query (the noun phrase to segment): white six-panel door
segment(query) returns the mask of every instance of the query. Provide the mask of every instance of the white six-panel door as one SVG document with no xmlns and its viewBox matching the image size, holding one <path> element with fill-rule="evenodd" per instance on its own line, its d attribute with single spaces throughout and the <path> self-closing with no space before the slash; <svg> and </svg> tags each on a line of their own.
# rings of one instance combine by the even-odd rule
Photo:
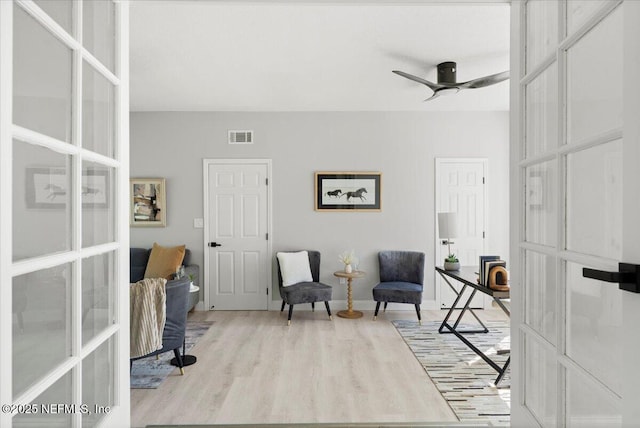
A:
<svg viewBox="0 0 640 428">
<path fill-rule="evenodd" d="M 209 309 L 226 310 L 268 310 L 268 294 L 271 276 L 271 265 L 269 231 L 269 193 L 268 181 L 270 170 L 270 160 L 237 160 L 205 160 L 205 261 L 205 304 Z"/>
<path fill-rule="evenodd" d="M 640 228 L 637 215 L 640 174 L 637 165 L 640 140 L 637 123 L 640 116 L 637 79 L 640 60 L 638 49 L 640 5 L 633 1 L 521 1 L 513 3 L 512 122 L 511 171 L 512 255 L 512 352 L 514 357 L 512 393 L 512 425 L 517 426 L 638 426 L 638 379 L 637 356 L 640 351 L 639 326 L 640 300 L 637 294 L 619 290 L 618 285 L 584 277 L 583 268 L 617 272 L 619 262 L 640 263 Z"/>
<path fill-rule="evenodd" d="M 478 265 L 479 256 L 485 254 L 485 244 L 486 190 L 487 160 L 476 158 L 437 158 L 435 166 L 436 176 L 436 212 L 456 212 L 458 221 L 458 235 L 452 239 L 451 252 L 456 254 L 462 266 Z M 455 299 L 455 295 L 448 285 L 436 273 L 435 278 L 439 291 L 440 309 L 450 308 Z M 437 215 L 435 234 L 437 239 L 435 250 L 435 266 L 442 266 L 448 251 L 448 247 L 438 235 Z M 485 304 L 483 295 L 479 292 L 472 303 L 473 308 L 483 308 Z M 454 283 L 455 288 L 460 285 Z"/>
</svg>

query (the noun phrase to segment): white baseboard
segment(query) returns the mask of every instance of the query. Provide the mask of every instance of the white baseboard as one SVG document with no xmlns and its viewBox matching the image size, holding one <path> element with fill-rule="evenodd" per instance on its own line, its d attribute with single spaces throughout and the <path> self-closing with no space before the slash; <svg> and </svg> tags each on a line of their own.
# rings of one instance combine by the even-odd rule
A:
<svg viewBox="0 0 640 428">
<path fill-rule="evenodd" d="M 363 301 L 353 301 L 353 308 L 357 310 L 374 311 L 376 302 L 371 300 L 367 300 Z M 411 304 L 389 303 L 386 310 L 401 311 L 413 311 L 416 309 Z M 348 305 L 346 300 L 332 300 L 330 304 L 332 311 L 346 310 Z M 439 308 L 435 301 L 436 300 L 427 300 L 422 302 L 421 307 L 422 310 L 435 310 Z M 270 300 L 268 311 L 280 311 L 282 300 Z M 199 301 L 193 311 L 203 311 L 205 310 L 203 301 Z M 311 305 L 307 304 L 297 306 L 295 310 L 306 310 L 311 311 Z M 320 309 L 324 310 L 324 304 L 320 301 L 316 306 L 316 310 Z"/>
<path fill-rule="evenodd" d="M 375 311 L 376 302 L 372 300 L 366 300 L 364 301 L 353 301 L 353 307 L 355 310 L 368 311 Z M 401 311 L 415 311 L 414 306 L 409 304 L 389 303 L 386 310 Z M 343 310 L 347 309 L 348 305 L 346 300 L 331 300 L 330 305 L 332 312 Z M 438 309 L 435 300 L 422 301 L 421 310 L 433 310 Z M 280 311 L 282 300 L 271 300 L 269 306 L 269 311 Z M 295 310 L 306 310 L 311 311 L 311 305 L 307 304 L 303 304 L 298 308 L 296 305 Z M 321 301 L 316 304 L 316 310 L 324 310 L 324 305 Z"/>
</svg>

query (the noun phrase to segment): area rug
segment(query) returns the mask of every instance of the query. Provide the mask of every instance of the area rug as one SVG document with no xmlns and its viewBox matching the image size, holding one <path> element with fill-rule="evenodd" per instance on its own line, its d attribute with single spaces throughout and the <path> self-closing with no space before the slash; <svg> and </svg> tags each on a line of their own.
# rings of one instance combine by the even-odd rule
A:
<svg viewBox="0 0 640 428">
<path fill-rule="evenodd" d="M 159 360 L 154 356 L 134 361 L 130 375 L 130 387 L 133 389 L 153 389 L 158 388 L 165 379 L 175 370 L 176 374 L 179 375 L 178 368 L 170 364 L 170 360 L 175 357 L 174 352 L 165 352 L 159 356 Z M 187 321 L 185 341 L 186 342 L 185 353 L 188 354 L 200 337 L 206 333 L 213 323 L 213 321 Z"/>
<path fill-rule="evenodd" d="M 484 423 L 488 421 L 497 426 L 508 426 L 510 422 L 510 371 L 509 368 L 497 388 L 494 383 L 498 373 L 454 335 L 437 333 L 441 322 L 426 322 L 419 326 L 418 321 L 407 320 L 394 320 L 393 324 L 461 422 L 468 423 Z M 469 334 L 464 336 L 500 366 L 506 362 L 509 354 L 497 355 L 497 349 L 509 349 L 510 341 L 509 325 L 507 321 L 490 321 L 485 323 L 490 332 L 485 334 Z M 459 329 L 477 328 L 477 326 L 460 324 Z"/>
</svg>

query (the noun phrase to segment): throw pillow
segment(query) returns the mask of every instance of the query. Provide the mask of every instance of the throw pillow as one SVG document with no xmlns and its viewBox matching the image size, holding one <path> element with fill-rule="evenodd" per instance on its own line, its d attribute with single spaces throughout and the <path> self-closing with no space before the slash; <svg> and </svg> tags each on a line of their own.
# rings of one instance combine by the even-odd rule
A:
<svg viewBox="0 0 640 428">
<path fill-rule="evenodd" d="M 299 252 L 281 252 L 277 253 L 277 256 L 283 281 L 283 286 L 288 286 L 302 282 L 313 282 L 307 250 Z"/>
<path fill-rule="evenodd" d="M 159 278 L 172 279 L 173 275 L 182 264 L 185 253 L 185 245 L 170 247 L 163 247 L 154 242 L 145 271 L 144 278 Z"/>
</svg>

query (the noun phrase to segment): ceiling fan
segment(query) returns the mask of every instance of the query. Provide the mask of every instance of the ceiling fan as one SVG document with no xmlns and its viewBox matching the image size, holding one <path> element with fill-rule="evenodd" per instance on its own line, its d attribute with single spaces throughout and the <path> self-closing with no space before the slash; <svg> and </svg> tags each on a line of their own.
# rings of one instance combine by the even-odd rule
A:
<svg viewBox="0 0 640 428">
<path fill-rule="evenodd" d="M 465 82 L 456 82 L 456 73 L 457 69 L 456 62 L 450 61 L 437 64 L 437 84 L 416 76 L 397 70 L 393 70 L 394 73 L 406 78 L 425 85 L 434 91 L 433 95 L 424 101 L 432 100 L 442 95 L 447 95 L 454 94 L 463 89 L 472 89 L 484 87 L 492 85 L 508 79 L 509 77 L 509 71 L 505 71 L 500 73 L 478 78 Z"/>
</svg>

